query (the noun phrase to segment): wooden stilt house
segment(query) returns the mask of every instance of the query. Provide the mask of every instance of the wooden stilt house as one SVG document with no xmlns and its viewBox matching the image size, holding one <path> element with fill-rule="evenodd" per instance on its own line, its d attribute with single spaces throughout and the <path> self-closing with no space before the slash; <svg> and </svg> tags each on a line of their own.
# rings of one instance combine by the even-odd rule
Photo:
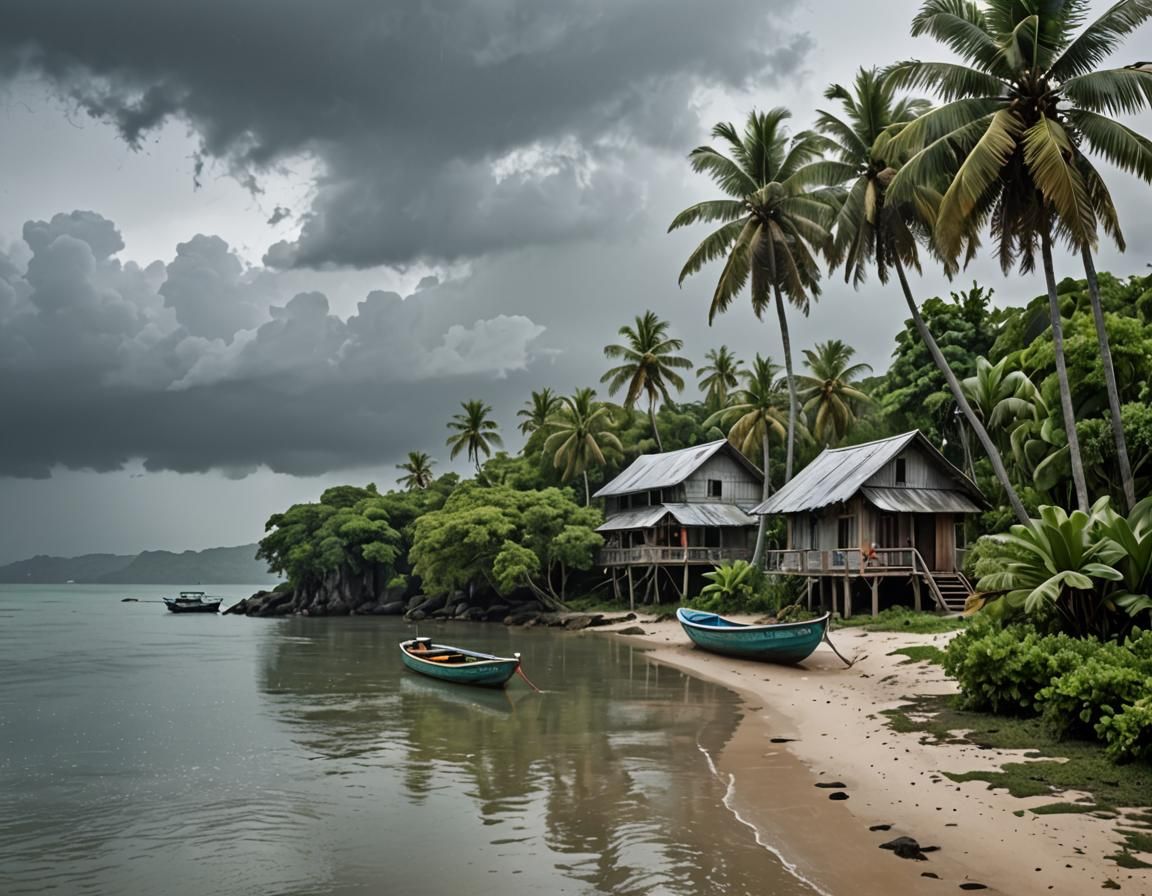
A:
<svg viewBox="0 0 1152 896">
<path fill-rule="evenodd" d="M 768 572 L 807 577 L 809 600 L 851 616 L 854 601 L 868 601 L 874 615 L 882 603 L 928 604 L 947 611 L 960 611 L 973 589 L 963 573 L 965 516 L 985 509 L 987 503 L 973 482 L 951 463 L 917 430 L 857 446 L 825 450 L 777 493 L 754 509 L 753 513 L 783 515 L 788 523 L 787 549 L 766 552 Z"/>
<path fill-rule="evenodd" d="M 700 587 L 702 574 L 724 560 L 752 559 L 758 520 L 747 512 L 762 499 L 763 473 L 724 439 L 687 449 L 642 456 L 593 495 L 604 500 L 606 521 L 597 529 L 606 538 L 599 562 L 611 573 L 617 596 L 627 595 L 632 602 L 685 596 Z"/>
</svg>

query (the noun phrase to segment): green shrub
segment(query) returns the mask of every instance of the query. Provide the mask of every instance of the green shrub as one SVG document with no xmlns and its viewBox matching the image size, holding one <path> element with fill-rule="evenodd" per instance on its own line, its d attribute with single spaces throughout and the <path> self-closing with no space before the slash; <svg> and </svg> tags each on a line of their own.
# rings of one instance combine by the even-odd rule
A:
<svg viewBox="0 0 1152 896">
<path fill-rule="evenodd" d="M 713 570 L 703 575 L 710 582 L 702 588 L 699 596 L 691 603 L 701 610 L 720 613 L 741 611 L 758 612 L 768 608 L 759 606 L 764 600 L 761 593 L 762 575 L 752 564 L 742 560 L 720 564 Z"/>
<path fill-rule="evenodd" d="M 1105 715 L 1098 723 L 1095 730 L 1096 734 L 1105 744 L 1106 754 L 1116 762 L 1152 759 L 1152 696 L 1144 696 L 1112 715 Z"/>
<path fill-rule="evenodd" d="M 943 665 L 946 672 L 957 680 L 961 688 L 965 705 L 970 709 L 985 710 L 1004 715 L 1034 715 L 1038 713 L 1037 695 L 1060 675 L 1075 668 L 1099 647 L 1099 642 L 1072 638 L 1066 635 L 1042 635 L 1030 626 L 1019 624 L 998 628 L 985 620 L 973 625 L 950 642 L 944 656 Z"/>
<path fill-rule="evenodd" d="M 1147 688 L 1148 673 L 1140 668 L 1135 656 L 1126 647 L 1100 644 L 1096 654 L 1052 681 L 1050 685 L 1040 690 L 1037 695 L 1044 720 L 1057 735 L 1092 738 L 1098 725 L 1104 717 L 1112 715 L 1136 701 Z"/>
</svg>

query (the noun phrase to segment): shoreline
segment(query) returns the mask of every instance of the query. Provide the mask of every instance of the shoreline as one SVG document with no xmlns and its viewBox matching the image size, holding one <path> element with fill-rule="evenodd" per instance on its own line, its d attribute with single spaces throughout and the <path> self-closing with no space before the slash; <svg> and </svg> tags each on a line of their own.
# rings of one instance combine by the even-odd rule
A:
<svg viewBox="0 0 1152 896">
<path fill-rule="evenodd" d="M 733 738 L 713 761 L 718 773 L 731 783 L 728 808 L 795 869 L 794 873 L 829 896 L 888 896 L 892 891 L 917 896 L 961 888 L 1017 896 L 1064 893 L 1073 896 L 1119 884 L 1120 892 L 1144 893 L 1152 886 L 1152 869 L 1127 869 L 1104 858 L 1118 850 L 1115 822 L 1081 813 L 1037 815 L 1026 810 L 1061 799 L 1057 794 L 1021 799 L 979 781 L 956 783 L 941 775 L 996 767 L 1023 758 L 1024 751 L 988 749 L 969 744 L 921 744 L 919 734 L 892 731 L 881 711 L 898 707 L 914 696 L 956 693 L 956 686 L 937 666 L 888 655 L 900 647 L 931 644 L 942 648 L 951 634 L 876 633 L 844 628 L 833 634 L 841 654 L 862 657 L 847 669 L 824 642 L 800 668 L 727 658 L 693 648 L 676 621 L 638 617 L 644 635 L 618 635 L 619 625 L 594 628 L 646 647 L 652 660 L 733 689 L 744 700 L 744 716 Z M 900 836 L 914 837 L 927 852 L 923 861 L 901 858 L 879 845 Z M 889 830 L 870 831 L 874 825 L 891 825 Z"/>
</svg>

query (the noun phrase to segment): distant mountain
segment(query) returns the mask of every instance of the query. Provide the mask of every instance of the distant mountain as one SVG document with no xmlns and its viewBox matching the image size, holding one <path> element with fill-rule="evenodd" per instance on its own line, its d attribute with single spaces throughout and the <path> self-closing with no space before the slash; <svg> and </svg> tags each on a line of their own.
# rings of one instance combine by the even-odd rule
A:
<svg viewBox="0 0 1152 896">
<path fill-rule="evenodd" d="M 82 582 L 94 582 L 129 565 L 135 559 L 132 555 L 125 556 L 109 554 L 90 554 L 72 558 L 40 555 L 0 567 L 0 583 L 44 584 L 65 583 L 69 581 Z"/>
<path fill-rule="evenodd" d="M 255 559 L 257 544 L 176 553 L 167 551 L 146 551 L 134 556 L 96 554 L 73 558 L 39 556 L 0 567 L 0 583 L 43 584 L 57 584 L 70 582 L 90 584 L 167 584 L 184 586 L 226 584 L 271 584 L 280 580 L 268 570 L 264 563 Z"/>
</svg>

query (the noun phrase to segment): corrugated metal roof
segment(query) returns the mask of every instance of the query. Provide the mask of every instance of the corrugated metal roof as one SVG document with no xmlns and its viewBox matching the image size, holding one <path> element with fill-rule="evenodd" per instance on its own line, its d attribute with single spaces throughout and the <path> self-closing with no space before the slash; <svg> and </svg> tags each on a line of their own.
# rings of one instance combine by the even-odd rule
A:
<svg viewBox="0 0 1152 896">
<path fill-rule="evenodd" d="M 741 527 L 756 525 L 757 520 L 737 505 L 712 503 L 706 504 L 671 503 L 649 507 L 630 509 L 614 515 L 598 527 L 597 532 L 652 528 L 665 516 L 670 514 L 681 526 Z"/>
<path fill-rule="evenodd" d="M 754 509 L 753 513 L 793 513 L 816 509 L 847 500 L 854 496 L 865 482 L 908 445 L 919 434 L 914 431 L 895 437 L 841 449 L 826 449 L 774 495 Z"/>
<path fill-rule="evenodd" d="M 743 509 L 733 504 L 715 503 L 671 503 L 663 505 L 681 525 L 689 526 L 738 527 L 756 525 L 759 521 Z"/>
<path fill-rule="evenodd" d="M 724 439 L 676 451 L 645 455 L 638 458 L 616 477 L 597 491 L 593 497 L 606 497 L 640 492 L 670 487 L 680 484 L 705 462 L 729 443 Z M 761 472 L 751 464 L 733 448 L 731 454 L 759 477 Z"/>
<path fill-rule="evenodd" d="M 612 531 L 649 528 L 655 525 L 668 512 L 662 504 L 657 506 L 630 509 L 614 515 L 597 528 L 596 531 Z"/>
<path fill-rule="evenodd" d="M 784 514 L 810 511 L 849 500 L 860 491 L 866 481 L 915 440 L 939 461 L 940 465 L 955 472 L 958 483 L 974 497 L 980 495 L 974 486 L 940 454 L 938 450 L 918 430 L 860 445 L 837 449 L 826 449 L 779 491 L 752 511 L 757 514 Z"/>
<path fill-rule="evenodd" d="M 958 491 L 918 488 L 863 487 L 862 494 L 877 507 L 882 510 L 895 512 L 950 513 L 965 513 L 980 512 L 981 508 L 968 496 Z"/>
</svg>

